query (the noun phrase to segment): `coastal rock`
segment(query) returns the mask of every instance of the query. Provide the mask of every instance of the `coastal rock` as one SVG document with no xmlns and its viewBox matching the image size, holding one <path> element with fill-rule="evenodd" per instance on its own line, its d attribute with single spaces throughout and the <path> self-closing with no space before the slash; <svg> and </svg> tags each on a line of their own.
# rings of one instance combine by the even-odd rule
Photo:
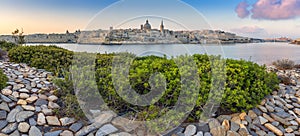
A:
<svg viewBox="0 0 300 136">
<path fill-rule="evenodd" d="M 47 116 L 46 119 L 48 124 L 51 125 L 56 126 L 60 126 L 61 124 L 57 117 L 55 116 Z"/>
<path fill-rule="evenodd" d="M 30 125 L 29 124 L 25 122 L 21 122 L 18 126 L 18 130 L 23 133 L 27 133 L 29 131 Z"/>
<path fill-rule="evenodd" d="M 21 112 L 22 110 L 22 108 L 21 107 L 17 107 L 15 108 L 10 112 L 8 113 L 6 121 L 7 120 L 9 122 L 15 122 L 16 121 L 16 117 L 17 113 Z"/>
<path fill-rule="evenodd" d="M 4 95 L 8 96 L 12 94 L 12 90 L 8 89 L 5 89 L 1 90 L 1 93 Z"/>
<path fill-rule="evenodd" d="M 266 123 L 265 126 L 267 128 L 273 132 L 277 135 L 282 136 L 283 134 L 283 132 L 278 129 L 271 124 L 270 123 Z"/>
<path fill-rule="evenodd" d="M 22 111 L 18 113 L 17 113 L 16 117 L 16 121 L 19 122 L 25 121 L 25 120 L 34 115 L 34 112 L 28 111 Z"/>
<path fill-rule="evenodd" d="M 37 122 L 38 125 L 42 125 L 46 124 L 46 122 L 45 117 L 43 113 L 39 113 L 38 115 Z"/>
<path fill-rule="evenodd" d="M 110 124 L 106 124 L 108 125 L 105 125 L 99 129 L 96 133 L 96 136 L 101 136 L 108 135 L 112 133 L 116 132 L 119 130 L 117 128 Z"/>
<path fill-rule="evenodd" d="M 73 124 L 76 120 L 73 118 L 64 117 L 64 118 L 59 119 L 62 125 L 63 126 L 67 126 Z"/>
<path fill-rule="evenodd" d="M 196 126 L 192 125 L 188 125 L 185 130 L 184 134 L 186 135 L 184 136 L 191 136 L 195 134 L 197 130 Z"/>
<path fill-rule="evenodd" d="M 35 126 L 31 126 L 30 130 L 29 131 L 29 136 L 42 136 L 42 132 Z"/>
</svg>

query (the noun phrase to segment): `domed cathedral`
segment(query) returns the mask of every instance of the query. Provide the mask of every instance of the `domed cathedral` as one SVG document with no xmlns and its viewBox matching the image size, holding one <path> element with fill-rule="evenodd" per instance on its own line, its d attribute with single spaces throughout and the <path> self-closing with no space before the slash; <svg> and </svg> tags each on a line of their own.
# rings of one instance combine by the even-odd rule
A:
<svg viewBox="0 0 300 136">
<path fill-rule="evenodd" d="M 150 25 L 148 20 L 146 20 L 146 24 L 144 25 L 143 30 L 150 31 L 151 29 L 151 25 Z"/>
</svg>

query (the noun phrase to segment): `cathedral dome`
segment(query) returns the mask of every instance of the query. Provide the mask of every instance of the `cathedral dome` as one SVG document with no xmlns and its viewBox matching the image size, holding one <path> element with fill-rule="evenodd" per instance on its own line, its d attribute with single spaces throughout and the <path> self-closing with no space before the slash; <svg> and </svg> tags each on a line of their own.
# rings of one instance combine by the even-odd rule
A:
<svg viewBox="0 0 300 136">
<path fill-rule="evenodd" d="M 151 30 L 151 25 L 150 25 L 148 20 L 146 20 L 146 24 L 144 26 L 144 30 Z"/>
</svg>

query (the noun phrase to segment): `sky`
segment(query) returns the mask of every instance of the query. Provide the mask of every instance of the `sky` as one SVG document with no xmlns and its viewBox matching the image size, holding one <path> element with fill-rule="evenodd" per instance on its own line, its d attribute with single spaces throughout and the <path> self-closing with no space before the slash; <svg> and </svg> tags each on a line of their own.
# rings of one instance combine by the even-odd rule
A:
<svg viewBox="0 0 300 136">
<path fill-rule="evenodd" d="M 65 33 L 66 31 L 73 32 L 77 30 L 108 29 L 111 25 L 115 28 L 138 28 L 148 18 L 153 28 L 158 28 L 163 19 L 166 28 L 174 30 L 199 30 L 206 29 L 221 30 L 235 33 L 239 35 L 257 38 L 268 38 L 281 37 L 300 38 L 300 0 L 0 0 L 0 18 L 0 35 L 9 34 L 16 29 L 23 29 L 25 34 L 44 33 Z"/>
</svg>

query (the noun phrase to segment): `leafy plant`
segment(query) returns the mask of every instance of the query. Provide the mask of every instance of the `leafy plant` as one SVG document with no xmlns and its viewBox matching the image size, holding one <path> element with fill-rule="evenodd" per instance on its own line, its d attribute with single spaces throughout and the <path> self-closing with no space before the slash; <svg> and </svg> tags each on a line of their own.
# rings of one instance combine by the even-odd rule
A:
<svg viewBox="0 0 300 136">
<path fill-rule="evenodd" d="M 2 69 L 0 69 L 0 90 L 1 90 L 7 86 L 8 79 L 6 75 L 4 73 Z"/>
</svg>

